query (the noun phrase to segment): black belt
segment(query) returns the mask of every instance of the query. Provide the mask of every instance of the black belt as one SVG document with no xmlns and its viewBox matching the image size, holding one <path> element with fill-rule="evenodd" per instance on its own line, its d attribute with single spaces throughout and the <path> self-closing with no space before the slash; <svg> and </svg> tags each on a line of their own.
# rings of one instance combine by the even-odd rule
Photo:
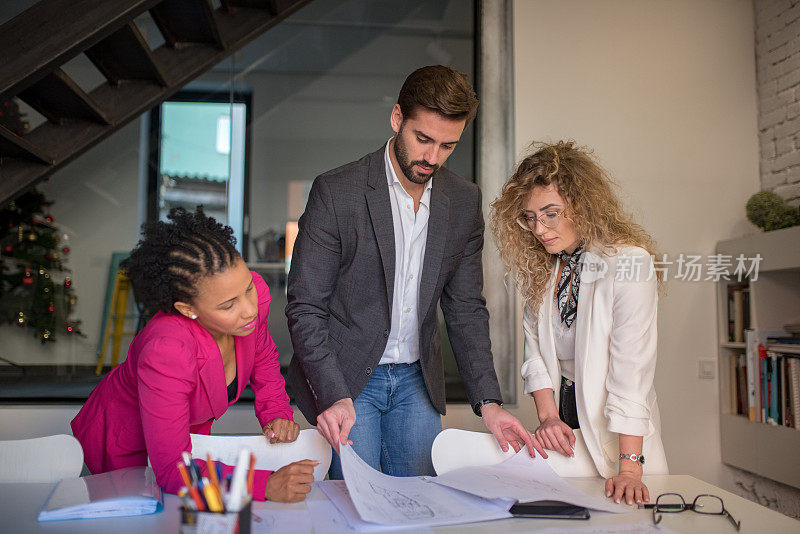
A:
<svg viewBox="0 0 800 534">
<path fill-rule="evenodd" d="M 575 392 L 575 382 L 562 376 L 560 392 L 559 415 L 561 420 L 573 429 L 580 428 L 577 411 Z"/>
</svg>

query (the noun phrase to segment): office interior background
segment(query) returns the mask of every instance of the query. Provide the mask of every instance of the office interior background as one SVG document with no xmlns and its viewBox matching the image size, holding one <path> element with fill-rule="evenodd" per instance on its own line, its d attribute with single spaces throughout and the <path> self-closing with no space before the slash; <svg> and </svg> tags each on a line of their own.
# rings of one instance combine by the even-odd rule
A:
<svg viewBox="0 0 800 534">
<path fill-rule="evenodd" d="M 617 181 L 625 204 L 671 259 L 684 255 L 710 256 L 719 241 L 761 232 L 745 218 L 745 201 L 758 190 L 775 191 L 797 207 L 800 199 L 800 3 L 793 0 L 448 0 L 393 2 L 378 0 L 315 0 L 189 84 L 171 101 L 120 129 L 37 186 L 53 203 L 50 212 L 71 245 L 67 262 L 78 299 L 75 310 L 86 338 L 59 334 L 56 342 L 43 344 L 15 326 L 0 326 L 0 357 L 28 367 L 43 366 L 50 374 L 41 382 L 20 381 L 13 366 L 0 362 L 0 440 L 69 432 L 69 423 L 94 382 L 74 377 L 97 364 L 110 258 L 135 246 L 140 224 L 174 205 L 188 205 L 201 199 L 238 230 L 248 261 L 259 266 L 274 294 L 269 324 L 285 365 L 292 355 L 283 311 L 286 267 L 294 227 L 314 176 L 378 148 L 392 134 L 387 119 L 405 75 L 421 65 L 442 63 L 467 73 L 476 81 L 485 116 L 469 129 L 448 167 L 482 185 L 488 203 L 532 141 L 568 138 L 591 148 Z M 657 388 L 670 473 L 689 474 L 792 516 L 800 517 L 800 489 L 724 464 L 721 457 L 717 288 L 714 280 L 670 280 L 659 306 Z M 486 298 L 509 304 L 513 321 L 493 321 L 498 371 L 510 410 L 532 429 L 537 425 L 533 400 L 524 396 L 518 372 L 522 359 L 521 298 L 509 298 L 496 278 L 487 284 Z M 213 428 L 221 434 L 260 431 L 247 400 L 234 406 Z M 457 376 L 443 426 L 482 430 L 482 424 L 458 395 Z M 64 68 L 86 90 L 104 80 L 85 57 L 78 57 Z M 152 20 L 142 16 L 136 22 L 152 49 L 164 42 Z M 0 5 L 0 23 L 6 22 L 36 2 L 9 0 Z M 46 120 L 23 104 L 31 129 Z M 490 265 L 497 253 L 487 233 L 485 257 Z M 507 132 L 508 136 L 486 140 L 485 131 Z M 500 74 L 499 84 L 483 80 L 489 71 Z M 500 66 L 481 59 L 500 55 Z M 699 377 L 710 361 L 712 377 Z"/>
</svg>

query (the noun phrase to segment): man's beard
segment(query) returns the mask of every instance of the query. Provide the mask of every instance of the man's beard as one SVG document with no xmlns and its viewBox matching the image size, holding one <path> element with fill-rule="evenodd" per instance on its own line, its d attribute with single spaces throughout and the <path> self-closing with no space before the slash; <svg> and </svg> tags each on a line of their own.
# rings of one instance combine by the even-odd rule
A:
<svg viewBox="0 0 800 534">
<path fill-rule="evenodd" d="M 423 160 L 409 161 L 408 151 L 402 139 L 402 127 L 395 138 L 394 145 L 395 155 L 401 170 L 408 180 L 416 184 L 426 184 L 434 175 L 440 167 L 440 165 L 431 165 Z M 425 168 L 432 168 L 432 172 L 427 174 L 422 174 L 413 169 L 415 164 Z"/>
</svg>

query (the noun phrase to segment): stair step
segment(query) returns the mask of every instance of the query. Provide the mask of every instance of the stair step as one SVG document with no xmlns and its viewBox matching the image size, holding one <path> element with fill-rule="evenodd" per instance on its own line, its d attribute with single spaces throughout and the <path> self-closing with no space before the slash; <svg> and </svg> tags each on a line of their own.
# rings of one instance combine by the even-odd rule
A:
<svg viewBox="0 0 800 534">
<path fill-rule="evenodd" d="M 216 15 L 210 0 L 165 0 L 150 10 L 150 14 L 170 47 L 179 47 L 188 43 L 210 43 L 223 50 L 226 46 L 219 32 Z"/>
<path fill-rule="evenodd" d="M 88 48 L 124 26 L 135 17 L 157 4 L 159 0 L 41 0 L 22 13 L 0 26 L 0 74 L 0 101 L 6 101 L 43 78 Z"/>
<path fill-rule="evenodd" d="M 53 157 L 48 154 L 29 141 L 13 133 L 4 127 L 0 126 L 0 159 L 11 158 L 20 158 L 46 165 L 52 165 L 55 161 Z"/>
<path fill-rule="evenodd" d="M 120 128 L 178 91 L 187 83 L 212 67 L 311 1 L 309 0 L 281 0 L 275 5 L 279 12 L 275 17 L 269 9 L 237 6 L 229 12 L 218 10 L 213 14 L 220 40 L 170 47 L 168 43 L 152 52 L 132 22 L 144 6 L 151 9 L 159 0 L 42 0 L 38 5 L 60 6 L 62 12 L 89 13 L 88 19 L 96 21 L 95 10 L 104 12 L 106 5 L 112 6 L 107 18 L 117 21 L 110 30 L 107 24 L 101 35 L 71 37 L 70 54 L 57 54 L 50 51 L 46 61 L 49 70 L 29 72 L 16 66 L 16 72 L 26 77 L 23 81 L 15 81 L 12 70 L 0 69 L 0 89 L 10 94 L 6 100 L 55 72 L 61 64 L 84 51 L 109 81 L 89 92 L 86 99 L 108 120 L 102 122 L 86 118 L 71 118 L 63 123 L 45 122 L 22 138 L 6 130 L 0 132 L 0 204 L 16 196 L 73 160 Z M 22 50 L 19 56 L 27 56 L 28 52 L 17 44 L 6 46 L 5 50 Z M 127 6 L 127 17 L 117 16 L 121 6 Z M 7 36 L 1 35 L 7 26 L 0 27 L 0 43 L 7 42 Z M 57 25 L 51 25 L 50 32 L 64 31 Z M 57 47 L 57 39 L 49 40 L 51 47 Z M 219 48 L 219 43 L 227 43 L 227 48 Z M 38 13 L 41 19 L 47 18 L 45 13 Z M 113 50 L 121 56 L 115 58 Z"/>
<path fill-rule="evenodd" d="M 61 123 L 66 119 L 85 119 L 106 124 L 110 123 L 106 115 L 96 104 L 60 67 L 41 80 L 20 93 L 18 97 L 27 103 L 50 121 L 56 123 Z"/>
<path fill-rule="evenodd" d="M 277 15 L 295 6 L 297 2 L 290 0 L 222 0 L 223 7 L 227 10 L 232 10 L 239 7 L 265 9 L 269 10 L 273 16 Z"/>
<path fill-rule="evenodd" d="M 132 21 L 120 29 L 86 51 L 87 56 L 112 85 L 116 85 L 127 80 L 146 80 L 165 86 L 169 85 L 167 78 L 155 59 L 147 43 Z"/>
</svg>

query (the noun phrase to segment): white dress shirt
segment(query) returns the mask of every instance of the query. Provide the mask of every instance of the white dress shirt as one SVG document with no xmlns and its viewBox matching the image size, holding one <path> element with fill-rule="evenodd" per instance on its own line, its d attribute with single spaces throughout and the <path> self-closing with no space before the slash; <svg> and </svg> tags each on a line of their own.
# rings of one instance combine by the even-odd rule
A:
<svg viewBox="0 0 800 534">
<path fill-rule="evenodd" d="M 554 303 L 552 316 L 553 325 L 554 343 L 561 370 L 561 375 L 565 378 L 573 382 L 575 381 L 575 335 L 577 328 L 577 315 L 570 328 L 561 319 L 558 304 Z M 560 384 L 553 384 L 553 386 L 560 387 Z"/>
<path fill-rule="evenodd" d="M 390 334 L 380 364 L 401 363 L 413 363 L 419 359 L 419 325 L 418 314 L 420 281 L 426 247 L 432 179 L 428 181 L 420 201 L 418 212 L 414 212 L 414 200 L 399 181 L 393 167 L 389 153 L 393 148 L 390 141 L 386 144 L 385 163 L 393 219 L 395 250 L 395 270 Z"/>
</svg>

